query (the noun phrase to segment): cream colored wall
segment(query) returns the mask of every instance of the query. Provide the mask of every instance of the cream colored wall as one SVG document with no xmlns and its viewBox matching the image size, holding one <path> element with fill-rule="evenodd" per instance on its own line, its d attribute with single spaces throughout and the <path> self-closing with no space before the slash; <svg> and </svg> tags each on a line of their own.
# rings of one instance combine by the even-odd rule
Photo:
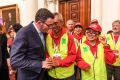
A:
<svg viewBox="0 0 120 80">
<path fill-rule="evenodd" d="M 34 16 L 36 12 L 38 9 L 38 1 L 36 0 L 0 0 L 0 6 L 2 6 L 14 4 L 18 4 L 20 16 L 20 23 L 24 26 L 31 22 L 33 19 L 34 21 Z"/>
<path fill-rule="evenodd" d="M 92 4 L 91 5 L 91 11 L 92 9 L 91 15 L 91 19 L 98 19 L 101 26 L 102 26 L 103 32 L 104 33 L 106 33 L 109 29 L 110 31 L 112 26 L 111 25 L 114 20 L 120 19 L 120 0 L 91 0 Z"/>
<path fill-rule="evenodd" d="M 111 29 L 111 25 L 114 20 L 119 19 L 120 19 L 120 0 L 91 0 L 91 20 L 94 19 L 98 19 L 99 22 L 103 29 L 103 33 L 105 33 L 109 30 Z M 30 21 L 34 20 L 34 17 L 36 12 L 39 8 L 43 8 L 43 7 L 47 8 L 51 11 L 54 12 L 58 12 L 58 0 L 0 0 L 0 6 L 3 6 L 13 4 L 18 4 L 18 5 L 20 12 L 20 22 L 23 26 L 27 25 Z M 54 2 L 55 1 L 57 2 Z"/>
<path fill-rule="evenodd" d="M 46 1 L 47 0 L 38 0 L 38 9 L 41 8 L 43 8 L 47 6 Z"/>
<path fill-rule="evenodd" d="M 54 12 L 58 12 L 58 0 L 38 0 L 38 8 L 44 8 L 42 7 L 47 8 L 50 10 L 50 11 L 54 13 Z"/>
</svg>

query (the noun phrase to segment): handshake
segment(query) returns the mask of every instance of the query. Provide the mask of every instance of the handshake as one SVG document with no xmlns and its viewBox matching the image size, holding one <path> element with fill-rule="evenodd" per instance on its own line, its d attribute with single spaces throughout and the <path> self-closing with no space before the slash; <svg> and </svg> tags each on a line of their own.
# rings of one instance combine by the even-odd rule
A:
<svg viewBox="0 0 120 80">
<path fill-rule="evenodd" d="M 48 59 L 47 57 L 45 61 L 42 61 L 42 68 L 49 69 L 53 68 L 54 67 L 58 67 L 59 66 L 59 62 L 61 59 L 61 57 L 59 56 L 55 56 L 52 58 L 49 57 Z"/>
</svg>

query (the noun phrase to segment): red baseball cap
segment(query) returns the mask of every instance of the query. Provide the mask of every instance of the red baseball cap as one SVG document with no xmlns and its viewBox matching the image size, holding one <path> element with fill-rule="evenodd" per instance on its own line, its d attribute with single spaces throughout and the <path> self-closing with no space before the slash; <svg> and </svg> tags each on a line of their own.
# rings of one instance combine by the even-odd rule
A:
<svg viewBox="0 0 120 80">
<path fill-rule="evenodd" d="M 91 29 L 95 31 L 102 32 L 102 29 L 100 25 L 98 24 L 90 24 L 87 29 Z"/>
<path fill-rule="evenodd" d="M 90 23 L 91 24 L 95 24 L 93 23 L 99 24 L 97 19 L 93 19 Z"/>
<path fill-rule="evenodd" d="M 80 26 L 82 28 L 83 28 L 81 23 L 80 22 L 76 22 L 78 23 L 75 23 L 75 27 Z"/>
</svg>

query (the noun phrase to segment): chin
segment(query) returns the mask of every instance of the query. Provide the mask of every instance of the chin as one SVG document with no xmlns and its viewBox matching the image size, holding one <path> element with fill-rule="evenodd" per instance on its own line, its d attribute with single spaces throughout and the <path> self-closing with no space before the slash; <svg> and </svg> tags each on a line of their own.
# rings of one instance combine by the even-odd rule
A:
<svg viewBox="0 0 120 80">
<path fill-rule="evenodd" d="M 92 38 L 86 38 L 90 41 L 95 40 L 95 38 L 91 37 Z"/>
<path fill-rule="evenodd" d="M 95 41 L 95 39 L 89 39 L 89 41 Z"/>
</svg>

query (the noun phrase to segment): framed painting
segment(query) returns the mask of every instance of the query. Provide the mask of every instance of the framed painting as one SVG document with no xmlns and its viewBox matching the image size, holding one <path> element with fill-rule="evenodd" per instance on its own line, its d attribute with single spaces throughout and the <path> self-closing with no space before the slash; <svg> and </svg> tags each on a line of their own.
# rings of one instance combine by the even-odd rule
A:
<svg viewBox="0 0 120 80">
<path fill-rule="evenodd" d="M 0 6 L 0 16 L 3 20 L 6 27 L 6 29 L 7 31 L 10 26 L 16 24 L 14 23 L 19 23 L 19 10 L 17 5 L 15 4 L 11 5 L 3 6 Z"/>
</svg>

